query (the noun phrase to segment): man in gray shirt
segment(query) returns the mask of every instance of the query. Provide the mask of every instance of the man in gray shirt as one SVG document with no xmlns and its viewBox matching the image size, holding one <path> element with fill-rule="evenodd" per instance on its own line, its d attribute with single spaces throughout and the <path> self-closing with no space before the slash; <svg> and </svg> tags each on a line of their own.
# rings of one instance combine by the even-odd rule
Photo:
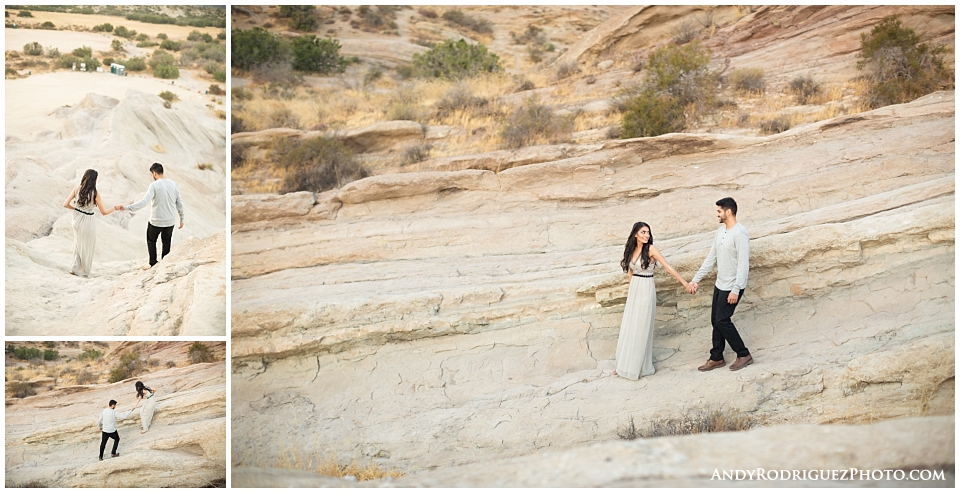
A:
<svg viewBox="0 0 960 493">
<path fill-rule="evenodd" d="M 713 327 L 712 340 L 713 344 L 708 361 L 698 368 L 702 372 L 725 366 L 723 353 L 727 342 L 737 354 L 737 360 L 731 365 L 730 370 L 736 371 L 752 363 L 753 359 L 743 342 L 731 318 L 739 301 L 742 297 L 747 283 L 749 267 L 749 240 L 747 230 L 736 221 L 737 205 L 733 198 L 727 197 L 717 201 L 717 216 L 722 225 L 717 231 L 711 250 L 687 289 L 690 294 L 695 294 L 699 288 L 698 283 L 717 265 L 717 275 L 712 304 L 711 322 Z"/>
<path fill-rule="evenodd" d="M 151 214 L 146 233 L 149 256 L 149 263 L 151 267 L 157 263 L 156 243 L 159 236 L 162 246 L 161 258 L 166 256 L 170 251 L 172 236 L 174 227 L 177 223 L 177 213 L 179 217 L 179 230 L 184 226 L 184 210 L 178 187 L 173 181 L 165 178 L 163 168 L 160 163 L 155 163 L 149 168 L 154 180 L 149 187 L 147 192 L 141 200 L 126 206 L 120 206 L 120 210 L 136 211 L 151 203 Z"/>
<path fill-rule="evenodd" d="M 117 419 L 123 419 L 129 417 L 133 410 L 122 412 L 117 412 L 115 408 L 117 403 L 116 401 L 111 399 L 108 404 L 108 408 L 103 410 L 97 421 L 97 425 L 101 432 L 101 442 L 99 459 L 103 461 L 103 456 L 108 439 L 112 438 L 114 441 L 111 454 L 111 457 L 119 457 L 117 450 L 120 438 L 116 426 Z"/>
</svg>

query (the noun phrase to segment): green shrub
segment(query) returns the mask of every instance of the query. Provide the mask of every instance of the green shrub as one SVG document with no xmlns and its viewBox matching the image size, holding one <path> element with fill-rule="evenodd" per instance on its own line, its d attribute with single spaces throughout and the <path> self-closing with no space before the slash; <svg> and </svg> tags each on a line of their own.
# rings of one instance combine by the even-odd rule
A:
<svg viewBox="0 0 960 493">
<path fill-rule="evenodd" d="M 371 67 L 365 74 L 363 80 L 363 85 L 368 85 L 373 82 L 381 78 L 383 74 L 382 70 L 378 67 Z"/>
<path fill-rule="evenodd" d="M 43 361 L 54 361 L 59 359 L 59 352 L 56 350 L 52 350 L 48 349 L 43 351 Z"/>
<path fill-rule="evenodd" d="M 214 95 L 223 95 L 226 93 L 225 92 L 219 85 L 215 84 L 211 84 L 208 90 L 209 94 Z"/>
<path fill-rule="evenodd" d="M 348 183 L 370 175 L 356 157 L 352 150 L 335 138 L 320 136 L 310 139 L 281 139 L 274 146 L 273 153 L 278 166 L 284 170 L 284 176 L 279 193 L 299 191 L 320 192 L 341 187 Z"/>
<path fill-rule="evenodd" d="M 679 105 L 677 99 L 668 93 L 647 89 L 637 96 L 626 101 L 620 128 L 620 137 L 626 139 L 640 137 L 647 137 L 682 131 L 686 123 L 683 107 Z"/>
<path fill-rule="evenodd" d="M 485 19 L 470 16 L 457 9 L 447 11 L 442 14 L 441 18 L 455 24 L 466 28 L 478 34 L 489 34 L 493 32 L 490 22 Z"/>
<path fill-rule="evenodd" d="M 129 39 L 133 38 L 137 33 L 135 30 L 131 30 L 123 26 L 118 26 L 113 29 L 113 34 L 117 36 Z"/>
<path fill-rule="evenodd" d="M 798 104 L 805 105 L 809 103 L 816 96 L 820 94 L 821 90 L 821 86 L 813 78 L 806 76 L 797 76 L 792 79 L 788 86 L 789 91 L 797 97 Z"/>
<path fill-rule="evenodd" d="M 177 101 L 179 99 L 177 95 L 174 93 L 170 91 L 163 91 L 159 93 L 159 97 L 166 101 L 173 102 Z"/>
<path fill-rule="evenodd" d="M 142 373 L 145 368 L 145 364 L 140 358 L 140 354 L 134 350 L 121 355 L 119 364 L 112 369 L 110 373 L 109 382 L 112 383 L 118 382 Z"/>
<path fill-rule="evenodd" d="M 18 12 L 18 17 L 31 18 L 33 17 L 32 12 L 26 10 L 22 10 Z"/>
<path fill-rule="evenodd" d="M 486 72 L 491 73 L 503 71 L 497 55 L 488 52 L 487 48 L 482 44 L 471 45 L 462 39 L 455 41 L 449 39 L 422 54 L 414 54 L 412 59 L 413 73 L 418 77 L 429 78 L 434 77 L 452 79 L 461 79 Z"/>
<path fill-rule="evenodd" d="M 56 347 L 56 343 L 53 341 L 44 341 L 43 344 L 44 347 L 50 349 L 52 349 Z"/>
<path fill-rule="evenodd" d="M 23 54 L 31 56 L 41 56 L 43 53 L 43 47 L 37 42 L 32 42 L 24 45 L 23 50 Z"/>
<path fill-rule="evenodd" d="M 176 66 L 170 65 L 160 65 L 155 67 L 153 71 L 153 75 L 158 78 L 165 79 L 175 79 L 179 77 L 179 70 Z"/>
<path fill-rule="evenodd" d="M 126 71 L 142 71 L 146 69 L 147 65 L 146 60 L 142 57 L 136 57 L 117 62 L 124 66 Z"/>
<path fill-rule="evenodd" d="M 189 358 L 192 363 L 214 362 L 216 359 L 209 348 L 203 343 L 198 341 L 195 342 L 189 347 L 188 352 Z"/>
<path fill-rule="evenodd" d="M 136 40 L 141 42 L 150 40 L 149 39 L 149 35 L 145 34 L 146 33 L 142 33 L 136 36 Z"/>
<path fill-rule="evenodd" d="M 82 46 L 84 47 L 74 49 L 72 52 L 73 55 L 80 58 L 87 58 L 92 56 L 92 49 L 86 46 Z"/>
<path fill-rule="evenodd" d="M 8 391 L 11 396 L 15 398 L 25 398 L 31 396 L 36 395 L 36 391 L 30 383 L 26 382 L 15 381 L 8 383 Z"/>
<path fill-rule="evenodd" d="M 199 41 L 201 38 L 203 33 L 197 30 L 193 30 L 188 34 L 187 39 L 189 41 Z"/>
<path fill-rule="evenodd" d="M 179 42 L 167 39 L 168 40 L 163 40 L 160 44 L 160 49 L 172 51 L 180 51 L 182 44 Z"/>
<path fill-rule="evenodd" d="M 158 33 L 156 37 L 159 39 L 163 40 L 167 40 L 169 36 L 164 33 Z"/>
<path fill-rule="evenodd" d="M 730 76 L 730 85 L 737 91 L 752 93 L 763 93 L 765 89 L 764 72 L 761 68 L 744 68 L 734 70 Z"/>
<path fill-rule="evenodd" d="M 573 126 L 573 119 L 569 117 L 557 117 L 550 107 L 541 104 L 530 98 L 526 103 L 512 113 L 507 119 L 501 131 L 501 139 L 505 148 L 518 148 L 545 140 L 551 143 L 565 142 L 569 141 Z"/>
<path fill-rule="evenodd" d="M 108 67 L 115 62 L 115 59 L 112 57 L 107 57 L 103 59 L 103 65 Z"/>
<path fill-rule="evenodd" d="M 150 59 L 147 63 L 151 68 L 155 68 L 161 65 L 176 65 L 176 58 L 171 54 L 165 51 L 161 50 L 155 50 L 152 54 Z"/>
<path fill-rule="evenodd" d="M 301 31 L 311 31 L 317 28 L 318 22 L 316 15 L 316 10 L 314 6 L 281 6 L 281 11 L 288 8 L 289 18 L 288 25 L 291 29 Z"/>
<path fill-rule="evenodd" d="M 704 103 L 712 101 L 713 89 L 716 85 L 714 77 L 708 70 L 707 66 L 710 58 L 710 52 L 697 41 L 683 46 L 671 44 L 657 50 L 651 55 L 647 70 L 648 74 L 645 85 L 659 91 L 664 91 L 676 98 L 682 107 L 692 103 Z"/>
<path fill-rule="evenodd" d="M 60 57 L 61 55 L 59 49 L 55 47 L 50 46 L 46 48 L 46 55 L 48 58 L 55 59 Z"/>
<path fill-rule="evenodd" d="M 55 25 L 51 22 L 50 21 L 46 21 L 41 24 L 40 28 L 42 29 L 49 30 L 53 30 L 55 29 Z"/>
<path fill-rule="evenodd" d="M 265 63 L 286 60 L 287 54 L 287 46 L 279 35 L 273 34 L 259 27 L 248 30 L 233 29 L 231 35 L 231 66 L 244 70 L 250 70 Z"/>
<path fill-rule="evenodd" d="M 907 102 L 940 89 L 952 89 L 954 85 L 952 73 L 944 66 L 943 55 L 947 50 L 945 46 L 932 47 L 924 43 L 920 43 L 920 38 L 913 30 L 902 26 L 897 16 L 893 15 L 884 19 L 868 33 L 861 34 L 861 49 L 857 66 L 860 70 L 869 69 L 870 86 L 866 98 L 868 105 L 872 108 Z"/>
<path fill-rule="evenodd" d="M 212 75 L 213 79 L 218 82 L 225 83 L 226 79 L 226 74 L 225 70 L 217 70 L 219 71 L 215 71 Z"/>
<path fill-rule="evenodd" d="M 14 358 L 22 360 L 33 360 L 42 358 L 43 354 L 41 350 L 37 348 L 27 347 L 20 346 L 22 347 L 17 347 L 13 350 L 13 354 Z"/>
<path fill-rule="evenodd" d="M 305 35 L 294 39 L 290 44 L 290 52 L 292 56 L 292 67 L 296 70 L 310 73 L 329 74 L 343 72 L 346 66 L 345 60 L 339 54 L 340 45 L 338 41 L 332 38 L 320 39 L 313 35 Z"/>
<path fill-rule="evenodd" d="M 87 360 L 97 360 L 103 357 L 103 353 L 95 349 L 87 349 L 82 353 L 78 356 L 78 360 L 82 361 Z"/>
</svg>

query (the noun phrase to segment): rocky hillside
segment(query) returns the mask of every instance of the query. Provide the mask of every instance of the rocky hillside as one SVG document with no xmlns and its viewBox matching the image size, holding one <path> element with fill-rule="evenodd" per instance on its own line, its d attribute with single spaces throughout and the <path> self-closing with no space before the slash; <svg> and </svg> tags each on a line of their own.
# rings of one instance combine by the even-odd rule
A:
<svg viewBox="0 0 960 493">
<path fill-rule="evenodd" d="M 218 335 L 225 331 L 225 123 L 204 105 L 204 97 L 186 88 L 139 78 L 66 72 L 40 75 L 7 82 L 9 94 L 23 98 L 8 107 L 7 118 L 22 121 L 22 125 L 7 127 L 5 212 L 6 222 L 6 330 L 8 335 Z M 123 211 L 97 217 L 97 245 L 90 279 L 70 275 L 74 236 L 71 213 L 61 205 L 87 168 L 99 172 L 98 188 L 107 208 L 140 200 L 152 180 L 148 167 L 155 161 L 165 165 L 166 176 L 178 183 L 185 206 L 185 227 L 174 232 L 172 254 L 150 271 L 141 270 L 147 263 L 147 252 L 143 237 L 150 214 L 149 207 L 135 213 Z M 71 88 L 43 98 L 31 98 L 31 90 L 59 79 Z M 168 109 L 158 95 L 165 86 L 180 96 Z M 91 92 L 74 100 L 63 101 L 74 93 L 100 84 L 105 95 Z M 151 95 L 140 90 L 158 91 Z"/>
<path fill-rule="evenodd" d="M 189 351 L 191 343 L 166 343 L 110 343 L 101 358 L 86 363 L 86 371 L 95 372 L 102 367 L 107 372 L 118 364 L 122 354 L 133 351 L 160 364 L 144 364 L 145 372 L 115 383 L 92 383 L 73 385 L 69 378 L 61 375 L 51 390 L 39 387 L 36 395 L 24 398 L 6 397 L 5 486 L 84 487 L 198 487 L 223 484 L 226 476 L 226 401 L 224 343 L 206 343 L 219 362 L 192 364 Z M 157 406 L 151 431 L 140 435 L 139 409 L 126 419 L 118 421 L 120 458 L 97 460 L 100 435 L 95 423 L 98 415 L 111 399 L 118 401 L 117 410 L 129 410 L 136 401 L 134 383 L 139 380 L 157 391 Z M 8 382 L 12 381 L 14 365 L 8 353 Z M 65 357 L 71 352 L 60 348 Z"/>
<path fill-rule="evenodd" d="M 232 197 L 233 428 L 272 429 L 271 436 L 234 436 L 233 463 L 247 467 L 289 467 L 282 458 L 315 454 L 350 462 L 358 457 L 413 474 L 537 453 L 551 453 L 617 439 L 617 429 L 632 418 L 640 426 L 702 408 L 735 409 L 772 428 L 780 424 L 860 424 L 901 417 L 954 414 L 955 93 L 939 91 L 905 104 L 861 112 L 851 91 L 839 90 L 837 109 L 772 135 L 719 125 L 648 138 L 615 140 L 599 127 L 580 140 L 502 150 L 472 148 L 456 125 L 426 127 L 424 137 L 448 152 L 413 165 L 389 164 L 406 146 L 421 142 L 408 121 L 349 127 L 337 137 L 384 159 L 374 175 L 330 191 Z M 632 223 L 649 222 L 657 246 L 684 277 L 691 278 L 707 253 L 716 225 L 714 202 L 733 195 L 751 239 L 751 280 L 735 319 L 757 363 L 739 372 L 697 373 L 710 348 L 709 289 L 690 297 L 666 274 L 658 273 L 655 375 L 634 382 L 610 376 L 627 287 L 618 263 Z M 584 108 L 630 74 L 627 55 L 654 44 L 643 36 L 658 29 L 660 39 L 679 22 L 703 13 L 692 9 L 684 17 L 656 16 L 657 9 L 623 8 L 612 13 L 563 54 L 584 66 L 614 60 L 613 64 L 534 91 L 543 96 L 561 94 Z M 812 33 L 845 32 L 853 39 L 889 12 L 881 9 L 760 9 L 730 21 L 727 10 L 716 9 L 716 51 L 737 62 L 777 49 L 783 58 Z M 952 9 L 914 10 L 913 25 L 929 25 L 928 38 L 953 40 Z M 775 75 L 783 82 L 801 66 L 813 71 L 820 59 L 855 65 L 855 53 L 833 44 Z M 271 133 L 321 134 L 324 129 L 275 129 L 233 136 L 263 151 Z M 947 428 L 952 419 L 905 422 L 907 427 Z M 454 486 L 453 480 L 426 480 L 406 485 Z M 737 104 L 773 105 L 758 98 Z M 837 81 L 856 75 L 837 69 Z"/>
</svg>

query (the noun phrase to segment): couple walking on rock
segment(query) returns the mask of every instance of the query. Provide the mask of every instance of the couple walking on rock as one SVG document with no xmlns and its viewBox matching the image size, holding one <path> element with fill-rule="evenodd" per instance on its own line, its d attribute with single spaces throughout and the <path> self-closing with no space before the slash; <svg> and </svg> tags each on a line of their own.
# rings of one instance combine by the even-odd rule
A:
<svg viewBox="0 0 960 493">
<path fill-rule="evenodd" d="M 692 280 L 688 283 L 667 262 L 653 243 L 653 236 L 650 226 L 643 222 L 635 223 L 626 244 L 621 267 L 631 278 L 626 304 L 621 324 L 616 354 L 617 368 L 612 374 L 635 380 L 655 372 L 653 361 L 653 334 L 656 305 L 656 292 L 653 276 L 654 267 L 659 264 L 681 283 L 689 294 L 696 294 L 699 288 L 698 283 L 717 266 L 718 273 L 713 295 L 711 318 L 713 329 L 710 356 L 706 363 L 698 368 L 702 372 L 726 366 L 723 354 L 727 342 L 738 356 L 729 369 L 735 371 L 753 363 L 753 359 L 731 319 L 746 287 L 749 268 L 749 242 L 747 230 L 736 221 L 737 205 L 733 198 L 728 197 L 717 201 L 717 217 L 721 223 L 708 256 Z"/>
<path fill-rule="evenodd" d="M 108 439 L 114 439 L 112 448 L 111 457 L 119 457 L 117 450 L 120 438 L 117 429 L 117 419 L 124 419 L 130 416 L 143 399 L 144 405 L 141 409 L 141 434 L 146 433 L 150 428 L 156 407 L 155 391 L 138 380 L 135 385 L 137 396 L 137 401 L 130 411 L 119 412 L 115 409 L 117 401 L 111 399 L 108 404 L 108 408 L 103 410 L 97 421 L 98 426 L 101 432 L 101 441 L 99 458 L 102 462 Z"/>
<path fill-rule="evenodd" d="M 146 233 L 150 268 L 157 263 L 157 253 L 156 244 L 159 236 L 162 244 L 161 258 L 166 256 L 170 250 L 173 230 L 179 214 L 179 229 L 184 226 L 184 212 L 179 190 L 176 183 L 164 177 L 163 165 L 155 162 L 149 169 L 154 179 L 143 198 L 139 201 L 126 206 L 118 205 L 110 209 L 105 208 L 96 184 L 98 173 L 92 169 L 86 170 L 79 185 L 73 189 L 64 204 L 65 208 L 75 211 L 71 222 L 75 233 L 74 261 L 69 273 L 83 277 L 88 277 L 91 271 L 96 239 L 95 206 L 105 216 L 117 210 L 134 212 L 151 203 L 151 214 Z"/>
</svg>

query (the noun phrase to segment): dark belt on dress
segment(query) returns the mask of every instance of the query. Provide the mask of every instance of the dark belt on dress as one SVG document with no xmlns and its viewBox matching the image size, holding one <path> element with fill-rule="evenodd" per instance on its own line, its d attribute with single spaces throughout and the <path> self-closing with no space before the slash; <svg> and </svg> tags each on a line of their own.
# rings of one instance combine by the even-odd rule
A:
<svg viewBox="0 0 960 493">
<path fill-rule="evenodd" d="M 652 273 L 651 275 L 633 274 L 633 276 L 637 277 L 646 278 L 651 278 L 653 277 Z"/>
<path fill-rule="evenodd" d="M 73 209 L 77 212 L 79 212 L 86 215 L 94 215 L 94 213 L 92 212 L 86 212 L 82 210 L 78 209 Z"/>
</svg>

